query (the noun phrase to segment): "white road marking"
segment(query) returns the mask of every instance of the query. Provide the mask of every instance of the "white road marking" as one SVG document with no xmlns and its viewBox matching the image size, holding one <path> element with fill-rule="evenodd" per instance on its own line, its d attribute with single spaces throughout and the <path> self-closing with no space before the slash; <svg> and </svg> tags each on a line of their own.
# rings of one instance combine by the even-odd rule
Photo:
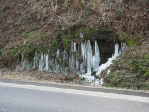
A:
<svg viewBox="0 0 149 112">
<path fill-rule="evenodd" d="M 35 85 L 26 85 L 11 83 L 4 83 L 0 82 L 0 86 L 12 87 L 19 88 L 30 89 L 39 90 L 46 91 L 59 92 L 71 94 L 77 94 L 81 95 L 96 96 L 100 97 L 113 98 L 118 99 L 129 100 L 143 102 L 148 102 L 149 104 L 149 97 L 134 96 L 132 95 L 126 95 L 111 93 L 96 92 L 88 91 L 79 90 L 69 89 L 64 89 L 52 87 L 37 86 Z"/>
</svg>

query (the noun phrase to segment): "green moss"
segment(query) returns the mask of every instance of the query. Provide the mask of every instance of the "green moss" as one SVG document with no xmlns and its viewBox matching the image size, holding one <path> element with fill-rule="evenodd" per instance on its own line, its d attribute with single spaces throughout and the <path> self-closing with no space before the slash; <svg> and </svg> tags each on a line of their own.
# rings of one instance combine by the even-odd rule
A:
<svg viewBox="0 0 149 112">
<path fill-rule="evenodd" d="M 83 40 L 90 40 L 92 35 L 92 34 L 97 35 L 98 35 L 99 31 L 101 33 L 106 33 L 108 37 L 109 36 L 113 36 L 114 34 L 115 33 L 111 31 L 106 27 L 102 27 L 94 29 L 91 28 L 86 26 L 82 26 L 76 33 L 75 35 L 77 38 L 80 37 L 80 33 L 81 33 L 85 34 L 83 36 Z"/>
<path fill-rule="evenodd" d="M 54 48 L 54 50 L 58 50 L 59 46 L 57 39 L 54 37 L 52 43 L 52 44 Z"/>
<path fill-rule="evenodd" d="M 135 37 L 134 37 L 131 35 L 129 35 L 125 33 L 122 34 L 124 42 L 129 46 L 131 47 L 141 45 L 141 42 L 137 41 L 135 41 Z"/>
<path fill-rule="evenodd" d="M 83 37 L 84 40 L 90 40 L 91 36 L 91 34 L 95 33 L 95 31 L 89 27 L 85 27 L 85 26 L 79 29 L 79 30 L 76 34 L 77 39 L 79 36 L 80 38 L 80 33 L 83 33 L 84 34 Z"/>
<path fill-rule="evenodd" d="M 64 39 L 63 46 L 64 49 L 67 49 L 70 44 L 72 40 L 70 36 L 68 35 L 63 34 L 62 37 Z"/>
<path fill-rule="evenodd" d="M 83 32 L 84 32 L 85 27 L 83 27 L 79 29 L 80 30 L 76 32 L 75 36 L 78 38 L 80 37 L 80 33 Z"/>
<path fill-rule="evenodd" d="M 135 42 L 133 38 L 129 39 L 127 39 L 126 42 L 127 45 L 131 47 L 135 45 Z"/>
<path fill-rule="evenodd" d="M 91 35 L 94 31 L 90 28 L 88 26 L 84 31 L 85 35 L 84 39 L 86 40 L 90 40 Z"/>
<path fill-rule="evenodd" d="M 25 58 L 30 61 L 32 61 L 35 55 L 35 52 L 47 52 L 48 49 L 47 48 L 45 44 L 40 44 L 33 42 L 31 42 L 24 45 L 24 46 L 20 48 L 18 47 L 16 47 L 10 50 L 9 52 L 12 58 L 20 61 L 22 60 L 22 55 L 22 53 L 24 57 L 23 58 Z"/>
<path fill-rule="evenodd" d="M 109 32 L 110 30 L 106 27 L 101 27 L 95 30 L 102 32 L 100 33 L 105 32 Z"/>
</svg>

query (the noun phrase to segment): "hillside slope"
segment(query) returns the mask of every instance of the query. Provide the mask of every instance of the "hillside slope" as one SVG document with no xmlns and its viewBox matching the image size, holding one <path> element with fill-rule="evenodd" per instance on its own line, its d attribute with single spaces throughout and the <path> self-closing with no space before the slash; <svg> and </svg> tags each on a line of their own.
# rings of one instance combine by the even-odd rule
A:
<svg viewBox="0 0 149 112">
<path fill-rule="evenodd" d="M 36 52 L 46 52 L 50 49 L 55 49 L 55 51 L 59 48 L 68 49 L 68 46 L 72 40 L 78 43 L 77 44 L 84 40 L 94 40 L 93 35 L 100 32 L 100 36 L 106 35 L 104 38 L 99 38 L 99 40 L 107 40 L 108 34 L 112 35 L 113 41 L 119 40 L 126 43 L 129 47 L 125 53 L 119 57 L 109 69 L 112 71 L 111 74 L 107 75 L 103 72 L 104 81 L 106 86 L 126 87 L 136 89 L 149 89 L 149 66 L 148 59 L 149 51 L 148 53 L 149 29 L 149 4 L 148 0 L 132 0 L 128 2 L 127 0 L 109 0 L 55 0 L 1 0 L 0 3 L 0 65 L 9 67 L 10 68 L 14 68 L 22 59 L 32 60 Z M 89 33 L 85 33 L 84 39 L 80 39 L 79 35 L 83 28 Z M 59 45 L 56 43 L 62 43 Z M 123 83 L 117 83 L 119 82 L 125 82 Z"/>
</svg>

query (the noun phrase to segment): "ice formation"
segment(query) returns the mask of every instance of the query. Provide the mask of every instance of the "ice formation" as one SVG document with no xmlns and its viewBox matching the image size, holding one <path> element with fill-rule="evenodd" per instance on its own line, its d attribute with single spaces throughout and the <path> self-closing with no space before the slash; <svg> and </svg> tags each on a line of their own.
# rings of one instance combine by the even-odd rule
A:
<svg viewBox="0 0 149 112">
<path fill-rule="evenodd" d="M 80 37 L 83 38 L 83 33 L 80 33 Z"/>
<path fill-rule="evenodd" d="M 95 69 L 99 71 L 96 72 L 96 76 L 100 76 L 101 72 L 106 69 L 111 65 L 113 60 L 117 58 L 116 57 L 122 53 L 126 50 L 126 45 L 125 44 L 121 44 L 121 48 L 119 51 L 119 44 L 117 44 L 119 43 L 115 44 L 115 49 L 114 53 L 111 58 L 109 58 L 107 62 L 103 64 L 102 64 L 97 68 L 99 69 Z M 83 77 L 87 79 L 87 81 L 92 82 L 94 80 L 96 81 L 94 82 L 92 83 L 95 83 L 96 82 L 96 86 L 98 82 L 99 85 L 101 85 L 103 84 L 103 80 L 101 77 L 100 81 L 95 80 L 94 76 L 90 76 L 92 75 L 88 76 L 85 74 L 82 75 L 79 76 L 82 77 Z M 93 55 L 93 60 L 95 60 L 98 58 L 94 59 L 94 57 Z M 93 61 L 94 65 L 96 62 Z M 110 73 L 110 70 L 107 72 Z M 96 68 L 95 66 L 94 69 Z M 96 56 L 96 53 L 95 54 Z M 100 59 L 100 56 L 99 57 Z"/>
<path fill-rule="evenodd" d="M 94 44 L 95 47 L 92 47 L 90 42 L 89 40 L 84 42 L 83 41 L 80 45 L 76 45 L 76 42 L 71 42 L 71 46 L 70 50 L 65 50 L 60 54 L 59 48 L 57 51 L 55 57 L 50 58 L 48 54 L 49 53 L 43 54 L 42 52 L 40 53 L 35 53 L 34 61 L 33 62 L 29 62 L 25 60 L 21 62 L 20 68 L 19 66 L 17 69 L 18 70 L 28 70 L 34 68 L 38 69 L 40 71 L 50 71 L 57 72 L 55 73 L 61 72 L 65 73 L 69 71 L 75 72 L 79 72 L 82 74 L 86 72 L 87 73 L 86 75 L 90 76 L 92 72 L 92 70 L 97 71 L 98 67 L 99 67 L 100 59 L 100 55 L 98 45 L 96 40 Z M 93 52 L 94 50 L 94 54 L 93 56 Z"/>
<path fill-rule="evenodd" d="M 94 71 L 97 71 L 99 67 L 100 61 L 100 54 L 98 46 L 97 41 L 95 41 L 95 54 L 92 59 L 92 63 Z"/>
<path fill-rule="evenodd" d="M 115 44 L 115 49 L 114 53 L 111 58 L 109 58 L 107 62 L 101 65 L 100 66 L 98 72 L 95 74 L 98 76 L 100 76 L 101 72 L 106 69 L 111 65 L 113 60 L 115 60 L 117 56 L 124 52 L 125 48 L 126 47 L 122 47 L 121 51 L 120 49 L 119 51 L 119 44 L 117 44 L 119 43 Z"/>
<path fill-rule="evenodd" d="M 92 73 L 92 72 L 96 71 L 96 76 L 100 76 L 101 72 L 106 69 L 111 65 L 113 60 L 117 58 L 116 57 L 125 51 L 126 47 L 126 45 L 125 44 L 121 44 L 121 49 L 119 48 L 119 44 L 115 44 L 115 49 L 114 53 L 111 58 L 109 58 L 107 62 L 103 64 L 100 65 L 100 51 L 98 46 L 97 41 L 95 41 L 93 46 L 91 46 L 91 42 L 89 40 L 84 42 L 83 43 L 82 41 L 80 45 L 76 44 L 76 42 L 71 42 L 71 46 L 69 50 L 65 50 L 62 52 L 58 51 L 60 50 L 58 49 L 55 56 L 53 57 L 49 57 L 49 53 L 42 54 L 44 53 L 40 52 L 42 53 L 35 53 L 35 56 L 33 62 L 28 62 L 27 60 L 23 60 L 20 65 L 16 67 L 16 70 L 28 70 L 34 68 L 38 69 L 40 71 L 51 71 L 56 73 L 61 72 L 65 74 L 66 74 L 69 72 L 76 72 L 80 74 L 80 77 L 82 77 L 86 78 L 87 81 L 91 82 L 95 81 L 96 83 L 94 84 L 98 85 L 99 83 L 101 84 L 103 83 L 102 79 L 100 80 L 95 80 L 95 78 L 95 77 L 91 75 Z M 80 36 L 82 35 L 84 34 L 80 34 Z"/>
</svg>

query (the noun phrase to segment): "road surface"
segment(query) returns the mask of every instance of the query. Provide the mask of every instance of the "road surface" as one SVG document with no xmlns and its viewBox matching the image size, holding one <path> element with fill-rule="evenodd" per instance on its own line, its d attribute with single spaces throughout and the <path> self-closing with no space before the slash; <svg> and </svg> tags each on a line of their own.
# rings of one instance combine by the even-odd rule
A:
<svg viewBox="0 0 149 112">
<path fill-rule="evenodd" d="M 149 112 L 149 97 L 136 96 L 128 95 L 123 95 L 111 93 L 96 92 L 90 91 L 86 91 L 69 89 L 50 87 L 40 86 L 34 85 L 10 83 L 0 82 L 0 112 Z"/>
</svg>

